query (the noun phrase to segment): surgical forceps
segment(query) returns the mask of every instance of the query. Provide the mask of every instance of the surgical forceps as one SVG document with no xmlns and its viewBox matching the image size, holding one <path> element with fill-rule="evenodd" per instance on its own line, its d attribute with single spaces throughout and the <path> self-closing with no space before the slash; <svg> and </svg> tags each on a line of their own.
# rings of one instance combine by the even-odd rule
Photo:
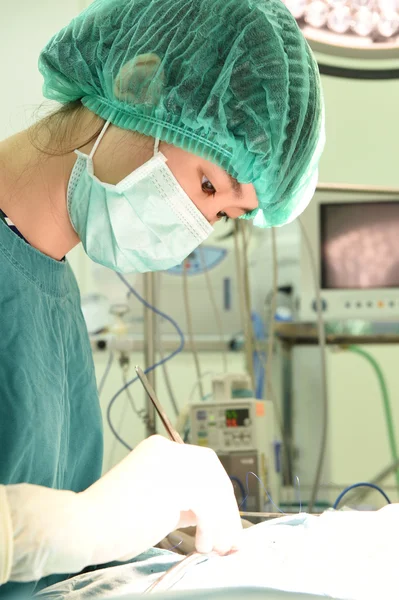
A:
<svg viewBox="0 0 399 600">
<path fill-rule="evenodd" d="M 184 443 L 179 433 L 175 430 L 166 414 L 161 405 L 156 395 L 154 390 L 148 380 L 146 376 L 140 367 L 136 366 L 135 369 L 138 377 L 155 408 L 160 418 L 172 441 L 182 444 Z"/>
</svg>

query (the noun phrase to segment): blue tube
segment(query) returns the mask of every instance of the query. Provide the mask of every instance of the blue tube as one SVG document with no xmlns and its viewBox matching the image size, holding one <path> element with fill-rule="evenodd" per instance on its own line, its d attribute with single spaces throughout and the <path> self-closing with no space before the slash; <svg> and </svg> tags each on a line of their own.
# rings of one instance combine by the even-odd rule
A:
<svg viewBox="0 0 399 600">
<path fill-rule="evenodd" d="M 262 399 L 264 395 L 265 373 L 266 353 L 255 350 L 253 354 L 253 361 L 256 387 L 255 392 L 255 397 L 258 399 Z M 251 315 L 253 329 L 255 340 L 258 342 L 263 342 L 266 338 L 264 324 L 260 315 L 254 311 Z"/>
<path fill-rule="evenodd" d="M 382 494 L 389 505 L 391 502 L 387 495 L 380 487 L 375 484 L 366 482 L 360 482 L 347 487 L 341 493 L 336 500 L 333 506 L 333 509 L 337 509 L 343 497 L 350 491 L 356 488 L 361 487 L 369 487 L 376 490 Z"/>
<path fill-rule="evenodd" d="M 234 483 L 236 483 L 240 490 L 242 501 L 240 505 L 239 504 L 239 508 L 242 508 L 243 511 L 246 511 L 246 506 L 247 494 L 246 494 L 244 486 L 240 479 L 234 476 L 230 476 L 230 480 Z"/>
<path fill-rule="evenodd" d="M 165 357 L 160 361 L 151 366 L 145 370 L 145 375 L 170 360 L 182 351 L 184 347 L 185 341 L 184 335 L 178 324 L 172 318 L 150 304 L 143 298 L 138 293 L 120 273 L 116 273 L 116 274 L 126 286 L 131 294 L 133 294 L 144 306 L 171 323 L 176 330 L 180 338 L 180 342 L 178 348 Z M 107 421 L 112 433 L 116 438 L 127 450 L 131 451 L 132 449 L 119 435 L 112 423 L 111 414 L 111 410 L 117 399 L 127 388 L 135 382 L 139 378 L 135 377 L 129 381 L 113 396 L 108 405 L 107 410 Z"/>
</svg>

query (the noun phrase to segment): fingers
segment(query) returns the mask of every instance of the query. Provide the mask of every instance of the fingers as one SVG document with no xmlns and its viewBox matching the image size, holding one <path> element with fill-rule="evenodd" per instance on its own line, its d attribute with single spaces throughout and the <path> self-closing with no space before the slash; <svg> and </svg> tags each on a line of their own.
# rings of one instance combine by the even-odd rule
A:
<svg viewBox="0 0 399 600">
<path fill-rule="evenodd" d="M 196 540 L 196 551 L 203 553 L 217 552 L 224 555 L 239 547 L 242 527 L 232 483 L 216 454 L 213 450 L 196 446 L 175 444 L 159 436 L 153 436 L 139 446 L 142 456 L 141 464 L 146 466 L 147 472 L 142 473 L 141 481 L 147 481 L 146 487 L 155 485 L 154 496 L 159 497 L 159 492 L 162 492 L 161 502 L 166 501 L 179 509 L 180 519 L 177 526 L 181 528 L 191 525 L 197 525 Z"/>
<path fill-rule="evenodd" d="M 193 465 L 196 464 L 195 475 L 195 480 L 191 482 L 194 487 L 189 488 L 190 482 L 187 481 L 186 488 L 189 492 L 190 500 L 190 510 L 195 514 L 197 519 L 196 548 L 198 552 L 207 553 L 214 551 L 222 555 L 226 554 L 239 547 L 242 530 L 241 521 L 232 484 L 217 456 L 214 452 L 200 448 L 191 447 L 194 451 L 192 453 Z"/>
<path fill-rule="evenodd" d="M 215 519 L 209 518 L 202 512 L 197 521 L 197 529 L 195 541 L 196 550 L 201 553 L 206 553 L 215 552 L 221 555 L 226 555 L 237 551 L 240 546 L 240 539 L 242 530 L 237 531 L 233 524 L 233 527 L 227 518 L 224 523 L 216 522 Z"/>
</svg>

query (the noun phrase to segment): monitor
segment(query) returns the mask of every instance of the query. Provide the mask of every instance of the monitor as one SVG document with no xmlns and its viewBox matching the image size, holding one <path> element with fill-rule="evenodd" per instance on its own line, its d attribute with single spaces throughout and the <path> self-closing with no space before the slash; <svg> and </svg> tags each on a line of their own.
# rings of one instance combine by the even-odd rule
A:
<svg viewBox="0 0 399 600">
<path fill-rule="evenodd" d="M 341 190 L 333 191 L 318 190 L 310 205 L 302 216 L 301 221 L 308 236 L 317 271 L 317 278 L 321 291 L 323 313 L 326 320 L 356 319 L 377 320 L 399 320 L 399 195 L 374 191 L 367 192 Z M 312 321 L 316 319 L 315 287 L 308 247 L 301 234 L 301 270 L 300 315 L 302 321 Z"/>
</svg>

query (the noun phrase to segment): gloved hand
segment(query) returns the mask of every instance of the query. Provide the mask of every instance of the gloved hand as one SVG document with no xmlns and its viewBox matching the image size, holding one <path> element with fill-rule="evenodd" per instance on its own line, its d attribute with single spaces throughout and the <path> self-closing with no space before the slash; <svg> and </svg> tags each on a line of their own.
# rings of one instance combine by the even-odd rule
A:
<svg viewBox="0 0 399 600">
<path fill-rule="evenodd" d="M 14 533 L 13 565 L 10 580 L 25 581 L 38 579 L 48 574 L 78 572 L 86 566 L 134 557 L 157 543 L 177 527 L 197 526 L 196 549 L 201 552 L 215 551 L 225 553 L 238 546 L 242 529 L 232 485 L 216 454 L 208 449 L 171 442 L 160 436 L 153 436 L 140 444 L 120 463 L 84 492 L 78 494 L 25 484 L 6 487 Z"/>
<path fill-rule="evenodd" d="M 107 515 L 102 520 L 101 528 L 91 534 L 96 536 L 96 562 L 103 562 L 118 558 L 137 555 L 157 543 L 173 530 L 190 526 L 197 526 L 196 549 L 200 552 L 216 551 L 225 554 L 238 544 L 242 528 L 232 484 L 215 453 L 209 449 L 174 443 L 160 436 L 152 436 L 143 442 L 118 465 L 81 495 L 87 507 L 84 512 L 96 512 L 95 524 L 102 513 Z"/>
</svg>

